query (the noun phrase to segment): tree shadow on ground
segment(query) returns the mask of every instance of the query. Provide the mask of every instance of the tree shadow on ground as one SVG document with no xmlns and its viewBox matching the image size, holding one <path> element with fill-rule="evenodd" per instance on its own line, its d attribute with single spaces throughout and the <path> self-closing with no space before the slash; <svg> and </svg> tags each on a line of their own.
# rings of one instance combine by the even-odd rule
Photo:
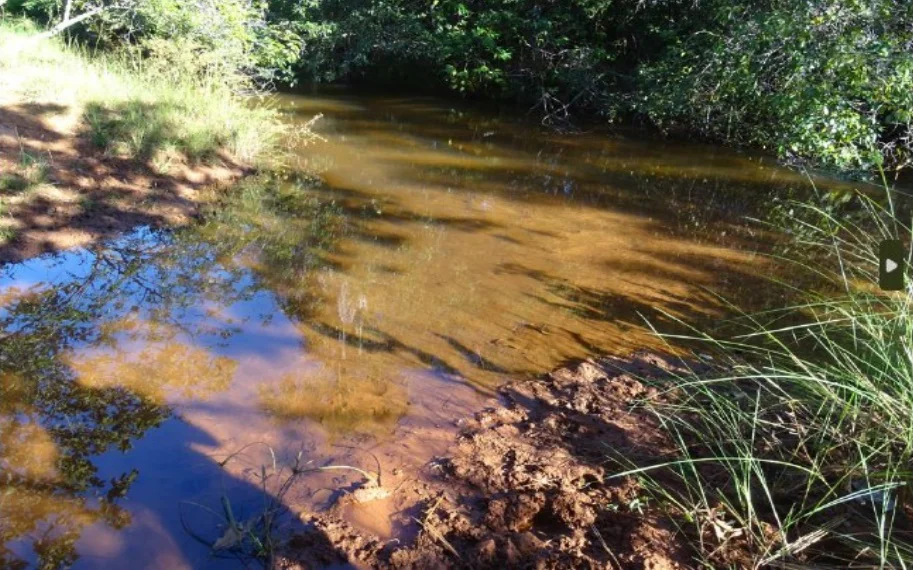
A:
<svg viewBox="0 0 913 570">
<path fill-rule="evenodd" d="M 200 188 L 237 178 L 245 169 L 225 155 L 207 151 L 199 156 L 210 158 L 213 164 L 190 167 L 179 163 L 163 175 L 150 165 L 147 156 L 175 137 L 174 126 L 161 121 L 135 126 L 142 129 L 150 128 L 140 145 L 138 158 L 127 158 L 108 152 L 91 139 L 91 127 L 84 125 L 72 133 L 60 132 L 53 127 L 47 117 L 64 113 L 68 110 L 58 105 L 30 104 L 0 108 L 0 169 L 12 170 L 25 152 L 46 162 L 46 179 L 12 198 L 4 198 L 5 233 L 12 236 L 0 243 L 0 263 L 21 260 L 46 252 L 95 243 L 136 227 L 186 223 L 197 214 Z M 98 115 L 113 124 L 121 124 L 132 114 L 134 120 L 145 123 L 145 115 L 156 115 L 160 110 L 146 105 L 138 116 L 133 108 L 108 109 Z M 201 148 L 211 149 L 210 141 L 202 141 Z"/>
</svg>

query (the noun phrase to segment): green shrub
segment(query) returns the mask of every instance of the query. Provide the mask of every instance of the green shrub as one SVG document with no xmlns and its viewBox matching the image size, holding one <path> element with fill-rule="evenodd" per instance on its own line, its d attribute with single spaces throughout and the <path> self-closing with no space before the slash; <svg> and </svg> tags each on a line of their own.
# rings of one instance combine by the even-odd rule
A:
<svg viewBox="0 0 913 570">
<path fill-rule="evenodd" d="M 328 0 L 301 3 L 292 17 L 303 23 L 304 51 L 300 64 L 303 74 L 322 80 L 359 77 L 427 85 L 429 76 L 438 84 L 463 94 L 541 103 L 547 106 L 576 97 L 579 106 L 592 105 L 603 91 L 615 55 L 613 31 L 603 26 L 605 1 L 579 0 L 563 3 L 544 3 L 527 0 L 468 1 L 444 0 L 409 2 L 398 0 L 364 0 L 357 2 Z"/>
<path fill-rule="evenodd" d="M 899 0 L 854 1 L 796 0 L 751 3 L 718 0 L 701 5 L 707 20 L 692 33 L 675 35 L 662 58 L 640 68 L 641 87 L 636 107 L 664 127 L 680 125 L 716 138 L 759 145 L 777 151 L 781 156 L 811 158 L 841 169 L 872 170 L 882 165 L 905 166 L 911 158 L 911 119 L 913 115 L 913 60 L 909 57 L 913 39 L 913 5 Z"/>
<path fill-rule="evenodd" d="M 262 0 L 222 0 L 211 2 L 172 0 L 132 0 L 125 3 L 111 3 L 108 8 L 68 29 L 67 33 L 86 44 L 112 51 L 124 48 L 146 55 L 154 55 L 157 61 L 179 64 L 169 71 L 185 79 L 201 75 L 209 79 L 218 78 L 232 87 L 254 83 L 270 82 L 284 74 L 297 59 L 300 49 L 300 39 L 289 22 L 272 19 L 268 1 Z M 47 24 L 56 24 L 63 18 L 65 0 L 12 0 L 7 7 L 9 13 L 29 16 Z M 89 0 L 72 0 L 70 17 L 74 17 L 95 8 L 100 3 Z"/>
</svg>

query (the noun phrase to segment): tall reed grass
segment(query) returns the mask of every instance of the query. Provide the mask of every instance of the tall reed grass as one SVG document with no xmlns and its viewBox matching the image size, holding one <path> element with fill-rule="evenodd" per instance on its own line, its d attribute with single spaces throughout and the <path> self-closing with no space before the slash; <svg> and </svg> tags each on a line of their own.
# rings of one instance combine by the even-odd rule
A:
<svg viewBox="0 0 913 570">
<path fill-rule="evenodd" d="M 790 258 L 795 273 L 812 271 L 824 285 L 819 290 L 801 293 L 801 304 L 743 318 L 745 333 L 721 340 L 692 329 L 689 334 L 665 337 L 671 342 L 697 343 L 703 353 L 715 355 L 716 373 L 680 373 L 661 383 L 663 397 L 640 403 L 654 414 L 677 452 L 660 462 L 643 466 L 617 457 L 618 476 L 638 476 L 656 501 L 681 523 L 682 533 L 692 539 L 699 564 L 705 567 L 842 568 L 913 568 L 913 313 L 913 283 L 904 292 L 888 293 L 878 290 L 878 242 L 892 237 L 910 241 L 911 223 L 900 219 L 892 190 L 885 201 L 859 196 L 861 216 L 846 217 L 815 206 L 795 205 L 795 235 L 804 256 Z"/>
</svg>

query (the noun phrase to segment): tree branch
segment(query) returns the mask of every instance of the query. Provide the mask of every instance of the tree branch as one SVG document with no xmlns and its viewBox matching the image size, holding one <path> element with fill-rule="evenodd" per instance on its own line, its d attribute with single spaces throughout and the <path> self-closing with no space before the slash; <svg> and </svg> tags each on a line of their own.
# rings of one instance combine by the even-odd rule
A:
<svg viewBox="0 0 913 570">
<path fill-rule="evenodd" d="M 57 35 L 64 31 L 70 27 L 100 13 L 109 7 L 104 6 L 99 6 L 80 15 L 70 19 L 66 19 L 47 31 L 37 36 L 38 38 L 43 39 L 52 37 Z"/>
</svg>

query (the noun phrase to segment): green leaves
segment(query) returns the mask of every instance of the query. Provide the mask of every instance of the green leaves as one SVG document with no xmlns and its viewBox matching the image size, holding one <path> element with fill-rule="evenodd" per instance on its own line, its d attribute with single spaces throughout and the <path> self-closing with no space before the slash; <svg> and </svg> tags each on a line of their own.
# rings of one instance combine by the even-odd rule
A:
<svg viewBox="0 0 913 570">
<path fill-rule="evenodd" d="M 301 47 L 300 23 L 287 17 L 292 13 L 282 0 L 267 1 L 223 0 L 212 2 L 186 2 L 179 0 L 128 0 L 124 2 L 95 2 L 73 0 L 74 15 L 102 4 L 116 5 L 71 28 L 69 32 L 95 47 L 138 49 L 142 52 L 167 50 L 162 43 L 171 43 L 188 56 L 182 63 L 199 60 L 199 69 L 190 70 L 195 73 L 223 76 L 234 86 L 247 80 L 259 82 L 288 77 L 293 65 L 297 62 Z M 62 17 L 63 0 L 16 0 L 9 5 L 10 12 L 23 14 L 53 24 Z"/>
<path fill-rule="evenodd" d="M 694 34 L 685 39 L 673 58 L 670 54 L 644 67 L 642 91 L 675 94 L 648 98 L 639 108 L 658 123 L 680 123 L 714 138 L 777 148 L 785 157 L 807 159 L 845 170 L 869 170 L 880 164 L 901 167 L 910 153 L 910 119 L 912 107 L 909 72 L 913 22 L 909 8 L 897 0 L 879 0 L 867 3 L 839 3 L 791 0 L 771 6 L 747 6 L 739 19 L 705 19 Z M 720 0 L 701 9 L 711 15 L 715 4 L 720 11 L 733 2 Z M 889 86 L 904 85 L 898 90 Z"/>
<path fill-rule="evenodd" d="M 546 115 L 557 110 L 645 117 L 661 128 L 676 128 L 722 141 L 782 150 L 782 158 L 808 160 L 840 169 L 868 170 L 880 164 L 897 169 L 913 161 L 913 5 L 903 0 L 842 1 L 814 0 L 751 1 L 739 0 L 616 2 L 609 0 L 569 0 L 563 3 L 520 0 L 232 0 L 199 4 L 169 0 L 129 0 L 129 10 L 111 10 L 87 23 L 86 38 L 109 44 L 138 46 L 141 52 L 161 56 L 171 70 L 259 82 L 355 79 L 425 88 L 432 84 L 463 94 L 534 105 Z M 9 0 L 9 10 L 52 21 L 59 18 L 60 0 Z"/>
<path fill-rule="evenodd" d="M 543 3 L 530 0 L 429 0 L 416 2 L 403 0 L 326 0 L 310 5 L 303 19 L 327 34 L 319 35 L 308 33 L 303 44 L 302 69 L 310 77 L 319 79 L 328 77 L 397 78 L 397 83 L 411 82 L 425 86 L 432 80 L 457 92 L 494 98 L 538 102 L 544 94 L 570 99 L 585 91 L 578 101 L 582 107 L 590 102 L 589 94 L 598 92 L 603 72 L 612 60 L 612 50 L 603 48 L 612 42 L 607 25 L 594 19 L 610 17 L 605 1 L 576 0 L 568 3 Z"/>
</svg>

